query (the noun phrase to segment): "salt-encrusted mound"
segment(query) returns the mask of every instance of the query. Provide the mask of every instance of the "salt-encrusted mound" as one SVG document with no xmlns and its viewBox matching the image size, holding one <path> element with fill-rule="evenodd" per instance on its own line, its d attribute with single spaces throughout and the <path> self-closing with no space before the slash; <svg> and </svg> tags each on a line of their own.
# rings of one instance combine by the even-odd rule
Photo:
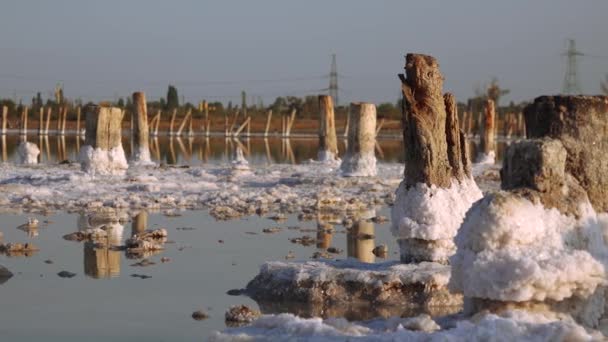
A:
<svg viewBox="0 0 608 342">
<path fill-rule="evenodd" d="M 339 157 L 332 152 L 328 150 L 319 150 L 317 156 L 317 161 L 323 163 L 327 163 L 332 164 L 337 163 L 338 165 L 341 161 Z"/>
<path fill-rule="evenodd" d="M 124 175 L 128 167 L 128 165 L 124 151 L 121 145 L 114 147 L 109 150 L 105 150 L 100 148 L 94 148 L 88 145 L 84 145 L 80 150 L 79 159 L 81 163 L 82 169 L 85 172 L 92 175 Z"/>
<path fill-rule="evenodd" d="M 591 295 L 598 285 L 605 283 L 605 267 L 586 250 L 592 248 L 599 252 L 603 247 L 592 247 L 590 237 L 596 235 L 591 232 L 598 228 L 590 223 L 596 220 L 591 217 L 578 221 L 570 216 L 565 216 L 555 209 L 546 209 L 540 204 L 535 204 L 514 194 L 500 192 L 486 196 L 471 208 L 455 239 L 458 251 L 451 259 L 452 275 L 450 282 L 450 289 L 463 293 L 467 297 L 473 297 L 504 301 L 561 300 L 575 295 L 585 297 Z"/>
<path fill-rule="evenodd" d="M 397 191 L 395 203 L 391 210 L 392 226 L 392 233 L 399 241 L 402 253 L 407 253 L 418 257 L 413 259 L 424 260 L 445 260 L 454 253 L 455 249 L 452 239 L 455 235 L 471 205 L 482 197 L 482 193 L 472 178 L 466 178 L 461 181 L 453 180 L 451 188 L 446 189 L 419 183 L 408 189 L 403 182 Z"/>
<path fill-rule="evenodd" d="M 476 164 L 485 165 L 489 164 L 491 165 L 495 163 L 496 159 L 495 152 L 491 150 L 488 154 L 484 153 L 483 152 L 479 154 L 476 160 Z"/>
<path fill-rule="evenodd" d="M 314 303 L 332 302 L 337 303 L 367 302 L 379 305 L 429 306 L 441 305 L 446 306 L 462 304 L 462 296 L 450 294 L 447 290 L 447 285 L 450 275 L 450 268 L 442 264 L 424 262 L 419 264 L 402 264 L 395 262 L 369 264 L 350 259 L 345 260 L 329 261 L 284 262 L 276 261 L 265 263 L 261 268 L 260 272 L 247 286 L 247 293 L 254 299 L 267 299 Z"/>
<path fill-rule="evenodd" d="M 19 144 L 17 152 L 18 152 L 20 164 L 29 165 L 33 165 L 38 163 L 38 155 L 40 154 L 40 150 L 36 144 L 29 142 L 24 141 Z"/>
<path fill-rule="evenodd" d="M 135 149 L 131 162 L 131 164 L 137 166 L 148 166 L 155 165 L 155 163 L 151 160 L 150 151 L 148 146 L 139 146 Z"/>
<path fill-rule="evenodd" d="M 289 314 L 265 315 L 253 322 L 251 326 L 229 329 L 223 332 L 214 332 L 210 338 L 213 342 L 234 341 L 385 341 L 489 341 L 495 340 L 506 341 L 584 341 L 601 340 L 602 336 L 598 331 L 588 332 L 569 317 L 562 315 L 546 315 L 518 310 L 510 310 L 499 315 L 484 313 L 470 320 L 456 322 L 454 327 L 444 330 L 434 331 L 439 327 L 433 320 L 427 317 L 403 318 L 362 322 L 348 322 L 344 319 L 327 319 L 315 318 L 305 319 Z"/>
<path fill-rule="evenodd" d="M 372 177 L 377 175 L 376 161 L 376 157 L 374 155 L 364 154 L 357 153 L 357 154 L 348 155 L 344 156 L 344 159 L 341 164 L 340 168 L 343 176 L 350 177 Z"/>
</svg>

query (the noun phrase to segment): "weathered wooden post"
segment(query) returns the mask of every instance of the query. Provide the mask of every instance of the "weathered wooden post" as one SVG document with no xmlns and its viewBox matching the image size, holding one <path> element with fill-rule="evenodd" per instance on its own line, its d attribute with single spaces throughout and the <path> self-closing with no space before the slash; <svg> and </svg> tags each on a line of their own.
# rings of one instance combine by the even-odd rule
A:
<svg viewBox="0 0 608 342">
<path fill-rule="evenodd" d="M 44 135 L 44 107 L 40 107 L 39 110 L 39 122 L 38 135 L 40 136 Z"/>
<path fill-rule="evenodd" d="M 22 136 L 27 135 L 27 129 L 28 111 L 28 107 L 26 106 L 24 106 L 22 111 L 21 122 L 21 127 L 20 133 Z"/>
<path fill-rule="evenodd" d="M 4 135 L 6 134 L 7 129 L 7 125 L 8 107 L 6 106 L 2 106 L 2 129 L 1 134 Z M 3 144 L 3 148 L 5 146 L 4 142 Z"/>
<path fill-rule="evenodd" d="M 294 107 L 291 112 L 290 117 L 287 118 L 286 125 L 285 137 L 288 138 L 290 137 L 291 130 L 296 117 L 296 110 Z"/>
<path fill-rule="evenodd" d="M 174 136 L 174 124 L 177 112 L 177 109 L 175 109 L 172 111 L 172 115 L 170 121 L 169 136 Z"/>
<path fill-rule="evenodd" d="M 58 116 L 56 126 L 56 135 L 59 135 L 61 131 L 62 115 L 62 108 L 60 107 L 58 107 Z"/>
<path fill-rule="evenodd" d="M 268 110 L 267 119 L 264 133 L 264 137 L 268 137 L 268 134 L 270 127 L 272 116 L 272 110 Z"/>
<path fill-rule="evenodd" d="M 66 129 L 66 125 L 68 110 L 67 106 L 66 106 L 64 107 L 63 108 L 63 112 L 61 124 L 61 135 L 64 136 L 65 134 Z"/>
<path fill-rule="evenodd" d="M 284 138 L 287 134 L 287 127 L 285 117 L 285 113 L 281 113 L 281 137 L 283 137 Z"/>
<path fill-rule="evenodd" d="M 382 117 L 380 121 L 377 125 L 376 130 L 376 137 L 378 137 L 380 133 L 381 129 L 382 129 L 385 122 L 385 119 L 383 118 Z"/>
<path fill-rule="evenodd" d="M 347 149 L 341 165 L 342 174 L 349 177 L 354 176 L 364 177 L 375 176 L 377 173 L 375 152 L 376 130 L 376 108 L 374 104 L 368 103 L 351 103 L 350 110 L 348 115 L 350 119 Z"/>
<path fill-rule="evenodd" d="M 472 178 L 464 134 L 459 128 L 455 98 L 450 94 L 443 94 L 443 78 L 436 59 L 431 56 L 416 54 L 407 54 L 405 69 L 407 77 L 400 73 L 403 100 L 403 134 L 405 153 L 405 167 L 404 178 L 397 191 L 395 203 L 391 210 L 392 232 L 397 239 L 400 247 L 402 262 L 432 261 L 446 263 L 455 250 L 453 239 L 467 211 L 474 202 L 481 198 L 482 194 Z M 450 220 L 444 220 L 446 208 L 450 211 Z M 451 203 L 458 203 L 457 207 Z"/>
<path fill-rule="evenodd" d="M 149 144 L 149 133 L 148 124 L 147 105 L 145 93 L 141 92 L 136 92 L 132 94 L 133 102 L 133 111 L 131 115 L 133 118 L 133 124 L 132 137 L 134 145 L 132 161 L 136 164 L 151 164 Z"/>
<path fill-rule="evenodd" d="M 181 123 L 176 134 L 177 136 L 181 136 L 184 128 L 186 124 L 191 118 L 191 113 L 193 112 L 189 108 Z"/>
<path fill-rule="evenodd" d="M 484 110 L 483 123 L 483 131 L 480 142 L 481 152 L 476 160 L 481 163 L 494 163 L 495 159 L 495 132 L 496 118 L 495 105 L 493 100 L 488 99 Z"/>
<path fill-rule="evenodd" d="M 194 136 L 193 127 L 193 119 L 191 114 L 190 116 L 188 130 L 188 135 L 189 137 L 193 137 Z"/>
<path fill-rule="evenodd" d="M 206 131 L 206 137 L 209 137 L 210 135 L 211 124 L 211 120 L 209 117 L 209 104 L 205 101 L 204 105 L 205 107 L 205 113 Z"/>
<path fill-rule="evenodd" d="M 93 175 L 123 175 L 128 167 L 121 141 L 121 123 L 124 116 L 124 111 L 116 107 L 92 106 L 85 107 L 85 123 L 86 127 L 85 142 L 80 152 L 80 162 L 83 171 Z"/>
<path fill-rule="evenodd" d="M 349 129 L 350 123 L 350 116 L 348 113 L 346 116 L 346 121 L 343 136 L 344 138 L 348 138 Z"/>
<path fill-rule="evenodd" d="M 226 111 L 224 111 L 224 136 L 228 136 L 228 117 Z"/>
<path fill-rule="evenodd" d="M 139 235 L 144 232 L 147 228 L 148 224 L 148 213 L 145 211 L 141 211 L 133 218 L 132 223 L 132 229 L 131 236 L 134 236 Z"/>
<path fill-rule="evenodd" d="M 320 114 L 319 117 L 319 148 L 317 156 L 319 161 L 336 161 L 338 156 L 338 149 L 335 122 L 333 100 L 330 95 L 319 95 L 318 97 Z"/>
<path fill-rule="evenodd" d="M 229 130 L 230 136 L 234 136 L 234 128 L 237 122 L 239 114 L 239 111 L 237 111 L 234 113 L 234 117 L 232 122 L 229 128 Z"/>
<path fill-rule="evenodd" d="M 45 130 L 45 135 L 49 136 L 49 131 L 51 118 L 52 112 L 52 106 L 49 106 L 47 109 L 47 116 Z"/>
<path fill-rule="evenodd" d="M 77 108 L 77 117 L 76 132 L 76 136 L 78 137 L 82 135 L 80 125 L 81 127 L 81 108 L 79 105 Z"/>
<path fill-rule="evenodd" d="M 157 137 L 158 135 L 158 130 L 161 114 L 161 110 L 159 109 L 156 114 L 151 121 L 149 127 L 150 125 L 150 130 L 151 134 L 153 137 Z"/>
<path fill-rule="evenodd" d="M 233 135 L 235 136 L 233 137 L 238 137 L 241 132 L 249 123 L 251 119 L 251 117 L 247 117 L 247 119 L 245 121 L 237 130 Z"/>
</svg>

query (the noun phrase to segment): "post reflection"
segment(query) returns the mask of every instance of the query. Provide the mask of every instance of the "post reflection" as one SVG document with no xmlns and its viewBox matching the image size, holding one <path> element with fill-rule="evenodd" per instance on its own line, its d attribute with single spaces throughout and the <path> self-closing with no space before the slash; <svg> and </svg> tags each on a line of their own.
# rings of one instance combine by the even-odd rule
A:
<svg viewBox="0 0 608 342">
<path fill-rule="evenodd" d="M 89 229 L 102 229 L 107 232 L 107 236 L 103 239 L 96 241 L 86 241 L 84 244 L 84 273 L 88 276 L 97 279 L 118 277 L 120 274 L 121 252 L 117 247 L 122 244 L 122 238 L 124 227 L 120 220 L 119 214 L 108 212 L 103 212 L 87 215 L 81 214 L 78 220 L 78 228 L 82 231 Z"/>
<path fill-rule="evenodd" d="M 316 248 L 327 250 L 331 246 L 333 235 L 333 226 L 332 226 L 324 221 L 318 219 L 317 223 Z"/>
<path fill-rule="evenodd" d="M 369 263 L 375 263 L 375 256 L 373 252 L 375 245 L 374 235 L 375 231 L 374 223 L 365 219 L 360 219 L 353 224 L 353 226 L 347 234 L 347 255 L 357 259 L 362 262 Z"/>
</svg>

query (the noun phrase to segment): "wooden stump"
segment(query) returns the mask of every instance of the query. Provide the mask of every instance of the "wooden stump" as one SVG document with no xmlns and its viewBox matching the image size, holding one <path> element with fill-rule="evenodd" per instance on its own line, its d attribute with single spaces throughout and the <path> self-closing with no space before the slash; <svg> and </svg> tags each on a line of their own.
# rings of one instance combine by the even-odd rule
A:
<svg viewBox="0 0 608 342">
<path fill-rule="evenodd" d="M 349 126 L 347 150 L 341 165 L 341 171 L 344 176 L 360 176 L 365 177 L 377 175 L 375 154 L 376 122 L 376 108 L 374 104 L 368 103 L 353 103 L 350 105 L 349 118 Z"/>
<path fill-rule="evenodd" d="M 86 124 L 85 144 L 80 152 L 80 160 L 83 171 L 95 175 L 122 175 L 128 166 L 125 157 L 121 139 L 121 123 L 124 116 L 124 111 L 119 108 L 112 107 L 89 106 L 85 108 Z"/>
<path fill-rule="evenodd" d="M 489 156 L 495 154 L 495 134 L 496 118 L 495 105 L 493 100 L 488 99 L 485 106 L 483 119 L 483 133 L 481 139 L 481 151 L 485 156 Z"/>
<path fill-rule="evenodd" d="M 151 163 L 149 145 L 149 134 L 147 110 L 147 104 L 145 94 L 142 92 L 136 92 L 132 94 L 133 100 L 134 110 L 132 114 L 133 120 L 132 138 L 134 143 L 133 156 L 133 162 L 138 163 Z"/>
<path fill-rule="evenodd" d="M 442 92 L 443 78 L 436 60 L 430 56 L 409 53 L 406 57 L 406 76 L 400 74 L 403 97 L 403 121 L 405 157 L 405 170 L 404 179 L 397 190 L 394 204 L 391 210 L 392 231 L 399 243 L 401 261 L 405 263 L 427 261 L 447 263 L 450 255 L 456 250 L 452 241 L 470 205 L 483 196 L 472 179 L 466 137 L 460 128 L 455 97 L 451 94 Z M 458 206 L 450 207 L 445 198 L 451 198 L 459 202 Z M 443 220 L 446 210 L 450 211 L 451 220 L 447 221 Z"/>
<path fill-rule="evenodd" d="M 402 74 L 398 75 L 402 81 L 403 105 L 403 119 L 405 154 L 405 173 L 404 182 L 408 188 L 418 183 L 424 183 L 429 186 L 434 185 L 443 188 L 448 188 L 452 183 L 452 177 L 460 180 L 470 175 L 463 166 L 470 164 L 468 160 L 463 159 L 462 149 L 457 147 L 455 137 L 460 137 L 455 106 L 450 107 L 450 124 L 446 126 L 447 122 L 446 102 L 442 93 L 443 79 L 436 59 L 431 56 L 416 54 L 407 54 L 406 59 L 406 77 Z M 448 150 L 448 136 L 453 145 Z M 449 100 L 451 95 L 446 94 Z"/>
<path fill-rule="evenodd" d="M 2 106 L 2 129 L 1 134 L 6 134 L 7 126 L 8 107 L 6 106 Z"/>
<path fill-rule="evenodd" d="M 524 111 L 526 132 L 528 137 L 533 138 L 548 137 L 561 140 L 567 152 L 566 169 L 580 184 L 587 191 L 590 202 L 597 212 L 608 212 L 608 163 L 606 159 L 606 151 L 608 151 L 608 96 L 542 96 L 535 99 L 533 103 L 525 107 Z"/>
<path fill-rule="evenodd" d="M 319 142 L 318 159 L 321 161 L 332 161 L 336 159 L 338 155 L 337 138 L 336 134 L 334 110 L 333 101 L 330 95 L 318 95 L 320 115 L 319 120 Z"/>
<path fill-rule="evenodd" d="M 145 211 L 141 211 L 133 218 L 132 225 L 132 231 L 131 235 L 133 236 L 143 234 L 147 228 L 148 224 L 148 213 Z"/>
</svg>

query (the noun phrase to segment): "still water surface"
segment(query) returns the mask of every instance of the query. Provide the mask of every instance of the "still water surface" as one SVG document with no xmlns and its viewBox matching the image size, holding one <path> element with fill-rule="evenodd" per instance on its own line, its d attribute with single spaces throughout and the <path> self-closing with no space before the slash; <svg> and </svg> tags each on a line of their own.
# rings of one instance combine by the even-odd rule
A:
<svg viewBox="0 0 608 342">
<path fill-rule="evenodd" d="M 245 304 L 268 313 L 278 309 L 306 315 L 306 310 L 257 303 L 247 297 L 226 295 L 226 290 L 242 288 L 257 274 L 260 266 L 264 261 L 283 260 L 292 250 L 297 260 L 308 260 L 317 249 L 315 245 L 305 247 L 291 243 L 288 238 L 318 234 L 287 228 L 295 226 L 307 229 L 316 229 L 317 221 L 299 222 L 294 215 L 280 225 L 266 218 L 256 216 L 232 221 L 216 221 L 204 211 L 188 211 L 177 217 L 168 217 L 158 213 L 148 213 L 146 228 L 167 228 L 170 242 L 162 253 L 148 258 L 157 264 L 146 267 L 131 266 L 140 260 L 128 259 L 124 252 L 107 249 L 95 249 L 91 243 L 66 241 L 61 236 L 82 229 L 82 215 L 73 213 L 58 212 L 45 216 L 0 213 L 0 231 L 4 233 L 4 242 L 32 242 L 41 250 L 30 256 L 0 256 L 0 263 L 13 272 L 15 277 L 0 285 L 2 304 L 0 311 L 0 340 L 7 341 L 180 341 L 204 340 L 211 331 L 225 329 L 224 313 L 231 305 Z M 152 157 L 155 161 L 170 164 L 199 165 L 203 163 L 226 163 L 238 144 L 252 164 L 279 163 L 300 163 L 316 158 L 318 139 L 256 139 L 236 141 L 219 138 L 172 139 L 161 137 L 151 142 Z M 374 245 L 388 244 L 389 260 L 398 259 L 397 246 L 390 233 L 389 223 L 379 224 L 370 223 L 375 237 L 373 241 L 359 241 L 348 236 L 342 226 L 336 225 L 334 234 L 322 236 L 323 248 L 333 246 L 343 250 L 338 258 L 355 257 L 366 262 L 382 261 L 369 252 Z M 75 136 L 41 138 L 29 135 L 28 140 L 37 144 L 41 150 L 40 162 L 55 163 L 65 160 L 75 161 L 83 141 Z M 375 153 L 381 162 L 401 163 L 404 157 L 401 140 L 379 140 Z M 21 138 L 9 135 L 1 139 L 3 161 L 15 162 L 17 158 L 16 148 Z M 39 229 L 33 231 L 16 228 L 26 222 L 28 217 L 36 217 L 41 223 Z M 190 314 L 197 309 L 209 313 L 210 319 L 195 322 Z M 123 241 L 132 234 L 133 222 L 124 222 L 122 234 L 117 238 Z M 349 319 L 370 318 L 371 312 L 348 312 Z M 262 234 L 262 229 L 277 226 L 284 228 L 280 233 Z M 74 278 L 61 278 L 56 274 L 63 270 L 76 273 Z M 133 147 L 126 137 L 122 143 L 128 157 Z M 390 217 L 389 207 L 378 209 L 378 214 Z M 498 157 L 502 154 L 504 143 L 498 143 Z M 340 140 L 340 154 L 344 154 L 345 142 Z M 151 276 L 146 279 L 136 278 L 133 274 Z M 161 257 L 169 258 L 170 262 L 162 263 Z M 472 144 L 472 156 L 476 147 Z"/>
<path fill-rule="evenodd" d="M 224 163 L 230 161 L 237 146 L 241 147 L 250 163 L 255 164 L 283 163 L 292 164 L 298 164 L 317 158 L 318 138 L 294 138 L 290 139 L 270 138 L 266 139 L 256 138 L 236 140 L 220 137 L 170 138 L 166 136 L 150 139 L 151 158 L 156 162 L 175 165 L 199 165 L 203 163 Z M 56 163 L 66 160 L 74 161 L 78 160 L 78 153 L 84 142 L 83 138 L 72 135 L 62 137 L 58 136 L 39 137 L 35 135 L 29 135 L 28 141 L 37 144 L 41 152 L 38 160 L 42 163 Z M 404 163 L 403 142 L 397 139 L 378 139 L 376 146 L 376 156 L 379 161 L 391 163 Z M 18 162 L 17 147 L 22 138 L 16 135 L 0 136 L 1 161 Z M 133 149 L 132 143 L 128 137 L 123 136 L 123 146 L 126 156 L 130 156 Z M 502 154 L 506 145 L 505 141 L 499 140 L 497 144 L 497 160 L 501 160 Z M 470 140 L 470 154 L 474 161 L 478 148 L 478 141 Z M 338 147 L 340 156 L 344 155 L 346 148 L 346 140 L 339 139 Z"/>
<path fill-rule="evenodd" d="M 268 219 L 256 216 L 234 221 L 218 222 L 203 211 L 189 211 L 176 218 L 152 213 L 148 215 L 148 228 L 166 227 L 171 243 L 166 243 L 166 251 L 148 258 L 156 265 L 144 267 L 131 266 L 140 260 L 127 259 L 125 252 L 92 248 L 91 243 L 66 241 L 61 236 L 79 230 L 80 214 L 56 213 L 46 217 L 9 214 L 0 214 L 0 229 L 4 234 L 4 241 L 34 243 L 41 250 L 30 256 L 0 256 L 1 263 L 16 275 L 0 286 L 2 305 L 0 312 L 0 335 L 2 341 L 100 341 L 110 339 L 114 341 L 181 341 L 204 340 L 210 331 L 225 328 L 223 314 L 231 305 L 244 304 L 259 308 L 255 301 L 243 296 L 230 296 L 225 293 L 228 289 L 242 288 L 255 276 L 264 261 L 282 260 L 293 250 L 297 259 L 309 259 L 317 249 L 315 245 L 306 247 L 290 243 L 289 239 L 307 234 L 315 237 L 315 233 L 286 229 L 291 225 L 314 230 L 318 224 L 314 221 L 300 222 L 294 217 L 289 217 L 288 221 L 278 224 Z M 336 226 L 335 233 L 324 237 L 325 244 L 341 248 L 344 252 L 338 257 L 343 258 L 350 254 L 369 262 L 374 261 L 374 255 L 357 255 L 356 248 L 349 247 L 347 235 L 342 226 Z M 396 245 L 392 238 L 388 224 L 377 224 L 374 229 L 375 239 L 372 244 L 386 243 L 389 248 L 389 260 L 398 258 Z M 26 221 L 26 217 L 35 217 L 41 222 L 50 221 L 33 232 L 16 228 Z M 210 319 L 195 322 L 190 316 L 192 312 L 201 309 L 209 313 Z M 133 222 L 125 222 L 122 234 L 123 241 L 132 233 Z M 262 229 L 276 226 L 284 227 L 280 233 L 262 234 Z M 76 273 L 74 278 L 61 278 L 56 274 L 63 270 Z M 132 274 L 152 276 L 146 279 L 134 278 Z M 161 256 L 171 258 L 168 263 L 160 263 Z M 388 209 L 383 209 L 379 214 L 388 215 Z"/>
</svg>

